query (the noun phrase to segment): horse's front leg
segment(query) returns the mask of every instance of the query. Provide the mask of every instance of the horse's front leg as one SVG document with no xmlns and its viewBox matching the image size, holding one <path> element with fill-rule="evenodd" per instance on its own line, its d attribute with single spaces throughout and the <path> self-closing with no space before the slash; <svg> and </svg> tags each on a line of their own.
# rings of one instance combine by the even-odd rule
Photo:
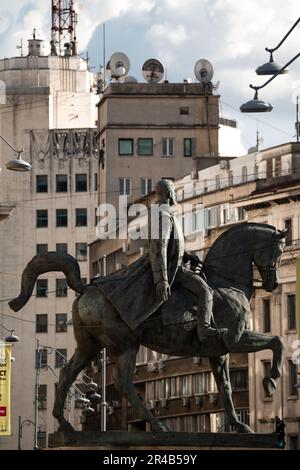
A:
<svg viewBox="0 0 300 470">
<path fill-rule="evenodd" d="M 282 337 L 259 333 L 248 330 L 244 330 L 238 342 L 230 341 L 229 335 L 223 339 L 230 352 L 246 352 L 244 353 L 256 352 L 269 349 L 273 351 L 273 358 L 270 375 L 263 378 L 263 386 L 265 391 L 268 396 L 272 396 L 276 388 L 278 379 L 281 378 L 285 346 Z"/>
<path fill-rule="evenodd" d="M 226 414 L 227 414 L 230 425 L 236 428 L 237 431 L 241 433 L 252 433 L 253 431 L 247 424 L 243 423 L 238 419 L 233 402 L 232 395 L 232 391 L 229 372 L 229 357 L 227 354 L 226 356 L 214 357 L 209 358 L 212 370 L 219 392 L 223 399 Z"/>
</svg>

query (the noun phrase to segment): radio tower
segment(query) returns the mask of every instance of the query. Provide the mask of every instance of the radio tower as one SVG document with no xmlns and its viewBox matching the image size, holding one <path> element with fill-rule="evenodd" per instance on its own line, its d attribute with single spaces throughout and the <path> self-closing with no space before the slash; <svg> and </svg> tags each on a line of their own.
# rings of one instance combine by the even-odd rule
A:
<svg viewBox="0 0 300 470">
<path fill-rule="evenodd" d="M 77 56 L 77 39 L 76 35 L 77 15 L 74 4 L 74 0 L 52 0 L 52 12 L 51 55 L 58 55 Z"/>
</svg>

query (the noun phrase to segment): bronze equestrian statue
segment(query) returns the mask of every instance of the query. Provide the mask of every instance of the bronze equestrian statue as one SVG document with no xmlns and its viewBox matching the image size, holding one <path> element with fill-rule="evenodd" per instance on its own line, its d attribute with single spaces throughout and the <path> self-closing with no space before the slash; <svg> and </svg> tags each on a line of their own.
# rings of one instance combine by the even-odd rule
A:
<svg viewBox="0 0 300 470">
<path fill-rule="evenodd" d="M 142 418 L 151 423 L 153 432 L 168 430 L 147 408 L 138 395 L 133 384 L 137 350 L 142 345 L 163 354 L 185 357 L 204 356 L 209 358 L 213 374 L 223 401 L 229 424 L 239 432 L 252 432 L 251 428 L 239 420 L 234 409 L 229 372 L 229 353 L 254 352 L 269 349 L 274 353 L 270 374 L 262 379 L 266 394 L 272 396 L 282 372 L 284 345 L 281 337 L 254 332 L 249 329 L 250 303 L 253 287 L 253 265 L 257 267 L 262 279 L 262 287 L 270 293 L 278 287 L 277 277 L 279 261 L 285 245 L 286 230 L 281 231 L 269 225 L 252 223 L 238 224 L 222 234 L 211 247 L 202 267 L 201 275 L 196 274 L 194 270 L 199 261 L 196 256 L 184 252 L 184 243 L 181 230 L 171 209 L 175 202 L 175 192 L 172 183 L 162 180 L 157 186 L 158 202 L 161 206 L 159 227 L 164 228 L 155 239 L 149 238 L 148 253 L 124 270 L 108 277 L 94 280 L 92 284 L 84 286 L 81 282 L 78 262 L 70 255 L 51 252 L 33 257 L 23 272 L 20 296 L 9 303 L 14 312 L 19 310 L 30 300 L 37 277 L 49 271 L 63 271 L 69 287 L 79 294 L 73 305 L 73 325 L 77 348 L 67 365 L 61 370 L 53 414 L 59 421 L 61 431 L 72 431 L 74 427 L 64 418 L 64 404 L 69 390 L 78 375 L 99 353 L 102 348 L 107 348 L 109 355 L 117 364 L 116 388 L 123 393 L 138 411 Z M 182 263 L 190 262 L 190 270 Z"/>
</svg>

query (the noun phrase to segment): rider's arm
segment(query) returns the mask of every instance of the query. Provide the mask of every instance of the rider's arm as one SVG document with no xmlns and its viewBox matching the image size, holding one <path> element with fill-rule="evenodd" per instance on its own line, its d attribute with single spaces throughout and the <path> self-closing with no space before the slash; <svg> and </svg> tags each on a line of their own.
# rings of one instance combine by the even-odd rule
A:
<svg viewBox="0 0 300 470">
<path fill-rule="evenodd" d="M 164 213 L 160 215 L 160 226 L 164 228 L 159 231 L 159 236 L 156 238 L 149 238 L 149 256 L 150 262 L 152 269 L 153 277 L 155 285 L 164 281 L 168 283 L 167 258 L 167 252 L 170 238 L 172 230 L 172 220 L 170 214 Z"/>
</svg>

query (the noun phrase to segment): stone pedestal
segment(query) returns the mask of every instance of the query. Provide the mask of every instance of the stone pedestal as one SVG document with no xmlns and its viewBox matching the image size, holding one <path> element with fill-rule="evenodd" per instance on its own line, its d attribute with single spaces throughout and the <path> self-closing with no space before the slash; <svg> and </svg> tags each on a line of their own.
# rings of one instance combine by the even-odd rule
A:
<svg viewBox="0 0 300 470">
<path fill-rule="evenodd" d="M 226 433 L 175 433 L 170 432 L 164 433 L 138 432 L 109 432 L 78 432 L 67 434 L 58 432 L 49 435 L 49 449 L 74 450 L 92 449 L 97 450 L 185 450 L 241 449 L 276 449 L 277 445 L 276 434 L 248 434 Z"/>
</svg>

